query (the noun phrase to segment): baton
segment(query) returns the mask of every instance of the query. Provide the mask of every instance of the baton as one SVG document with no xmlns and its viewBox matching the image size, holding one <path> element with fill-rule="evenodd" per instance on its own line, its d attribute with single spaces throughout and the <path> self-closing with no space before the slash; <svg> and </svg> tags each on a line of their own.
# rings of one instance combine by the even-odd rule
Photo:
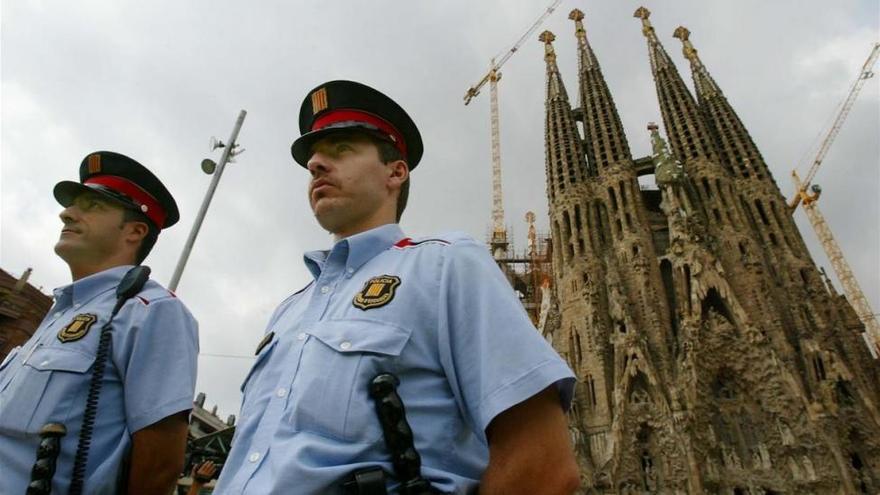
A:
<svg viewBox="0 0 880 495">
<path fill-rule="evenodd" d="M 48 423 L 42 427 L 39 435 L 41 439 L 36 456 L 36 460 L 31 471 L 31 480 L 27 487 L 26 495 L 50 495 L 52 487 L 52 479 L 56 469 L 56 462 L 60 452 L 60 438 L 66 435 L 67 431 L 66 427 L 62 424 L 58 423 Z"/>
<path fill-rule="evenodd" d="M 400 380 L 394 375 L 389 373 L 380 373 L 371 380 L 369 387 L 369 394 L 375 402 L 376 411 L 383 431 L 384 440 L 392 456 L 392 462 L 396 476 L 400 482 L 399 493 L 403 495 L 427 495 L 435 493 L 432 489 L 430 482 L 421 476 L 421 458 L 415 448 L 412 430 L 406 419 L 404 405 L 396 390 Z"/>
</svg>

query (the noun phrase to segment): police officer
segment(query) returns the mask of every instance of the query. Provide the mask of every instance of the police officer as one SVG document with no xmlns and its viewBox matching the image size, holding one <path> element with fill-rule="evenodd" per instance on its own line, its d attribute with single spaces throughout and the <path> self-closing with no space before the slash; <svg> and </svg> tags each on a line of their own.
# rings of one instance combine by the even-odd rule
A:
<svg viewBox="0 0 880 495">
<path fill-rule="evenodd" d="M 222 472 L 216 494 L 351 494 L 350 473 L 376 466 L 386 473 L 388 492 L 395 493 L 399 484 L 368 387 L 372 378 L 383 371 L 396 375 L 416 448 L 421 456 L 421 475 L 440 493 L 462 493 L 505 494 L 573 493 L 579 481 L 564 414 L 572 397 L 574 375 L 533 327 L 510 286 L 482 244 L 459 232 L 420 239 L 408 238 L 397 225 L 408 196 L 409 174 L 419 164 L 423 150 L 419 131 L 405 111 L 389 97 L 363 84 L 336 80 L 318 86 L 304 99 L 299 116 L 301 135 L 291 147 L 293 158 L 311 174 L 309 201 L 318 223 L 335 237 L 331 249 L 305 253 L 304 261 L 315 280 L 283 302 L 270 320 L 254 364 L 243 385 L 243 404 L 232 449 Z"/>
<path fill-rule="evenodd" d="M 55 422 L 66 426 L 51 493 L 68 494 L 100 332 L 116 302 L 116 288 L 128 270 L 144 261 L 161 230 L 174 224 L 179 218 L 176 202 L 158 178 L 135 160 L 115 152 L 99 151 L 88 155 L 80 165 L 80 182 L 62 181 L 54 187 L 54 196 L 64 208 L 60 215 L 63 226 L 54 252 L 71 268 L 72 284 L 54 290 L 54 305 L 29 341 L 11 352 L 0 369 L 0 494 L 25 494 L 43 424 Z M 182 302 L 152 279 L 124 304 L 110 325 L 111 343 L 105 364 L 93 432 L 84 471 L 82 494 L 104 494 L 127 493 L 164 494 L 170 491 L 182 470 L 188 420 L 195 384 L 198 347 L 197 324 Z"/>
</svg>

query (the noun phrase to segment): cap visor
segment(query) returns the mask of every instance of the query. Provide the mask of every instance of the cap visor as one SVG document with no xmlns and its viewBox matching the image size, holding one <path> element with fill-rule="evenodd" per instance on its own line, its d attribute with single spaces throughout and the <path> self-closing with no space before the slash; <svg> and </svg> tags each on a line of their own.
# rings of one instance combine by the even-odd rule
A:
<svg viewBox="0 0 880 495">
<path fill-rule="evenodd" d="M 312 147 L 317 141 L 330 134 L 347 131 L 358 131 L 374 135 L 381 139 L 387 139 L 373 127 L 367 124 L 362 124 L 355 122 L 339 124 L 306 133 L 295 140 L 291 146 L 291 153 L 295 161 L 306 169 L 312 154 Z"/>
<path fill-rule="evenodd" d="M 86 191 L 91 191 L 93 190 L 78 182 L 68 181 L 61 181 L 54 186 L 53 194 L 58 203 L 65 208 L 69 206 L 78 195 Z"/>
<path fill-rule="evenodd" d="M 56 184 L 54 188 L 53 193 L 58 203 L 66 208 L 72 204 L 76 197 L 85 192 L 91 192 L 97 194 L 122 207 L 139 211 L 137 205 L 108 193 L 98 188 L 71 181 L 63 181 Z"/>
</svg>

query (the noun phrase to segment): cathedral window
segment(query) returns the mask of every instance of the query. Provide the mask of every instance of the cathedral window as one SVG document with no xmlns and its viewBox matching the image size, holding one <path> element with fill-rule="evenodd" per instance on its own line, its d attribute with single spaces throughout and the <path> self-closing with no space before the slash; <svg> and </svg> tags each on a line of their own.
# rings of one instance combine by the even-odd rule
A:
<svg viewBox="0 0 880 495">
<path fill-rule="evenodd" d="M 613 211 L 617 211 L 618 207 L 617 201 L 616 199 L 616 195 L 613 187 L 608 187 L 608 192 L 612 209 Z"/>
<path fill-rule="evenodd" d="M 755 200 L 755 205 L 762 221 L 764 225 L 769 225 L 769 221 L 763 206 L 759 200 Z"/>
<path fill-rule="evenodd" d="M 838 404 L 846 406 L 852 406 L 855 402 L 853 395 L 847 382 L 841 379 L 837 379 L 835 386 L 835 397 Z"/>
<path fill-rule="evenodd" d="M 734 378 L 734 375 L 731 369 L 725 367 L 719 370 L 712 385 L 712 394 L 716 399 L 727 400 L 732 400 L 736 399 L 736 394 Z"/>
<path fill-rule="evenodd" d="M 822 359 L 821 355 L 817 353 L 813 357 L 813 364 L 816 377 L 817 381 L 822 381 L 827 378 L 823 360 Z"/>
<path fill-rule="evenodd" d="M 591 375 L 587 375 L 586 380 L 588 384 L 588 387 L 587 391 L 589 404 L 594 407 L 597 405 L 597 401 L 594 380 Z"/>
<path fill-rule="evenodd" d="M 574 212 L 575 222 L 575 233 L 580 254 L 583 254 L 585 251 L 584 238 L 584 233 L 582 223 L 582 218 L 580 205 L 576 203 Z"/>
</svg>

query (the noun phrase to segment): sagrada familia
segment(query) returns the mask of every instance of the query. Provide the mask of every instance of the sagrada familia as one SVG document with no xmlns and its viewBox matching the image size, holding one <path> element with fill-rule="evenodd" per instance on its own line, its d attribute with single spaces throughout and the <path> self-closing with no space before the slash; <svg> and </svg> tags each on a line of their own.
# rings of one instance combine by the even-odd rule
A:
<svg viewBox="0 0 880 495">
<path fill-rule="evenodd" d="M 880 367 L 869 351 L 858 316 L 814 264 L 783 197 L 753 139 L 694 49 L 684 26 L 675 31 L 692 70 L 694 97 L 651 26 L 648 9 L 639 8 L 634 15 L 641 19 L 665 133 L 649 124 L 654 156 L 634 159 L 597 57 L 587 38 L 582 11 L 572 10 L 578 58 L 577 107 L 563 84 L 549 30 L 541 34 L 546 60 L 546 170 L 552 243 L 552 300 L 543 331 L 576 372 L 580 381 L 571 415 L 571 426 L 581 466 L 583 494 L 797 494 L 880 493 Z M 638 177 L 653 175 L 657 188 L 640 188 Z"/>
</svg>

